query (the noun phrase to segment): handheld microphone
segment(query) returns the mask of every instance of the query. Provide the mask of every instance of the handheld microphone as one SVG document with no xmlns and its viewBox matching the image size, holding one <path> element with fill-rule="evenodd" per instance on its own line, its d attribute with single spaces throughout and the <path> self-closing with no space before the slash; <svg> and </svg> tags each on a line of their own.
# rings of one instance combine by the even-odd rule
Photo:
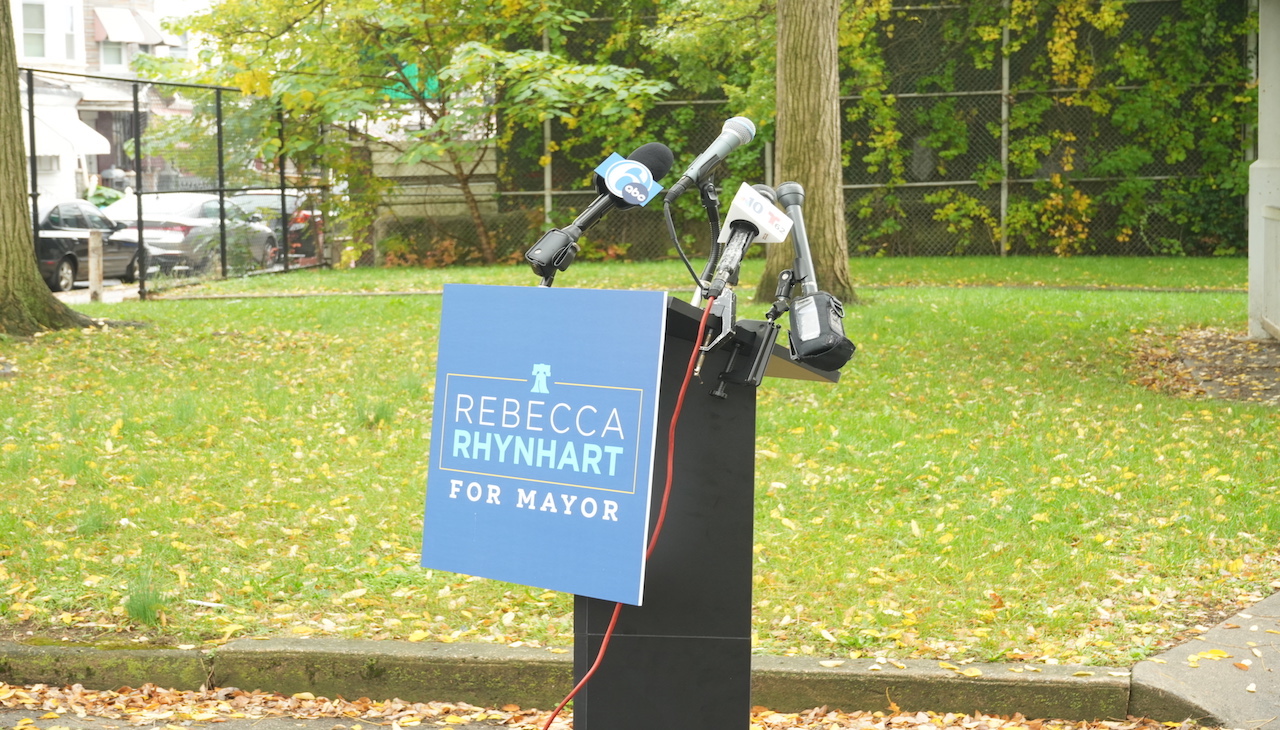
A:
<svg viewBox="0 0 1280 730">
<path fill-rule="evenodd" d="M 800 285 L 803 296 L 819 292 L 802 210 L 805 194 L 803 187 L 798 182 L 785 182 L 776 188 L 777 200 L 794 223 L 791 234 L 795 256 L 793 267 L 795 279 Z"/>
<path fill-rule="evenodd" d="M 747 118 L 739 116 L 725 121 L 721 133 L 705 151 L 697 157 L 677 182 L 669 189 L 664 198 L 664 203 L 671 203 L 691 186 L 697 183 L 726 158 L 736 148 L 751 141 L 755 134 L 755 125 Z"/>
<path fill-rule="evenodd" d="M 575 220 L 572 224 L 563 229 L 553 229 L 545 233 L 524 255 L 536 275 L 543 277 L 543 286 L 549 286 L 557 271 L 565 271 L 573 261 L 580 248 L 577 242 L 583 233 L 597 223 L 606 213 L 615 208 L 624 209 L 634 207 L 637 203 L 626 200 L 610 190 L 612 183 L 597 173 L 595 180 L 595 186 L 599 195 Z M 664 144 L 655 142 L 643 145 L 635 150 L 626 160 L 643 165 L 644 170 L 635 170 L 636 166 L 631 166 L 631 174 L 643 178 L 647 172 L 652 183 L 658 181 L 669 172 L 674 162 L 673 152 Z"/>
<path fill-rule="evenodd" d="M 727 244 L 716 266 L 715 272 L 707 291 L 707 297 L 719 297 L 727 286 L 736 280 L 740 263 L 751 243 L 758 241 L 767 243 L 784 241 L 793 224 L 792 220 L 778 211 L 774 204 L 776 197 L 773 190 L 764 185 L 749 186 L 744 182 L 733 199 L 719 241 Z"/>
<path fill-rule="evenodd" d="M 844 314 L 842 303 L 833 295 L 819 290 L 803 217 L 804 189 L 798 182 L 785 182 L 777 188 L 777 197 L 794 223 L 791 232 L 795 255 L 795 279 L 801 286 L 802 295 L 791 301 L 789 311 L 789 341 L 793 359 L 822 370 L 835 371 L 844 366 L 857 348 L 845 335 L 842 321 Z"/>
</svg>

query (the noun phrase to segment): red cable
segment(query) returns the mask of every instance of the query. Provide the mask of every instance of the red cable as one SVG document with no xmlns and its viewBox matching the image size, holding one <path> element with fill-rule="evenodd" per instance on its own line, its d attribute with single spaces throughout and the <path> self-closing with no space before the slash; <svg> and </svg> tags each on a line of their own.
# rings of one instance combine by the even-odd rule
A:
<svg viewBox="0 0 1280 730">
<path fill-rule="evenodd" d="M 715 298 L 711 297 L 707 301 L 699 326 L 693 349 L 678 395 L 672 414 L 668 435 L 668 445 L 666 467 L 666 475 L 662 499 L 659 511 L 646 553 L 646 560 L 651 556 L 654 550 L 665 519 L 674 475 L 674 449 L 676 428 L 688 387 L 692 379 L 704 337 L 709 317 Z M 549 730 L 552 723 L 562 710 L 586 684 L 601 665 L 611 638 L 616 626 L 623 604 L 619 602 L 615 606 L 608 626 L 604 634 L 595 660 L 590 668 L 550 715 L 542 729 Z"/>
</svg>

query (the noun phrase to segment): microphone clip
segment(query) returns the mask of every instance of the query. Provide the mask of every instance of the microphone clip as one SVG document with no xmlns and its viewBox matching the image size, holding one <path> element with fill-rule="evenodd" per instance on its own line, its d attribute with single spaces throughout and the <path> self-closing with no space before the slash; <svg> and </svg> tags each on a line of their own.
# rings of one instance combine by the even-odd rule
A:
<svg viewBox="0 0 1280 730">
<path fill-rule="evenodd" d="M 552 229 L 546 232 L 525 254 L 525 259 L 531 266 L 534 273 L 543 278 L 540 286 L 549 287 L 558 271 L 564 271 L 571 265 L 580 249 L 578 242 L 581 232 L 574 236 L 575 227 L 571 226 L 568 230 Z"/>
</svg>

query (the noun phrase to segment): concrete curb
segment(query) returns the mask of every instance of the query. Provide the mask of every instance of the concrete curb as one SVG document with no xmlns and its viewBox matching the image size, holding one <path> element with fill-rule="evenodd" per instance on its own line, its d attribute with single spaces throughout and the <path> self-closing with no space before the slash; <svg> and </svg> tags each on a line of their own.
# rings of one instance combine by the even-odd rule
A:
<svg viewBox="0 0 1280 730">
<path fill-rule="evenodd" d="M 572 687 L 573 656 L 526 648 L 518 649 L 481 644 L 435 644 L 386 641 L 269 639 L 233 641 L 213 651 L 139 650 L 106 650 L 66 647 L 32 647 L 0 641 L 0 680 L 13 684 L 83 684 L 101 687 L 134 686 L 149 682 L 178 689 L 197 689 L 202 685 L 260 689 L 290 694 L 307 691 L 320 696 L 421 701 L 446 699 L 485 706 L 513 703 L 526 707 L 553 708 Z M 938 661 L 912 660 L 895 664 L 862 659 L 824 667 L 817 658 L 760 656 L 753 659 L 752 703 L 786 713 L 822 706 L 851 710 L 889 710 L 891 701 L 904 711 L 925 710 L 1044 717 L 1078 720 L 1126 717 L 1130 692 L 1128 671 L 1094 667 L 1038 666 L 1030 669 L 1002 664 L 967 664 L 962 669 L 982 672 L 973 678 L 939 666 Z"/>
<path fill-rule="evenodd" d="M 811 657 L 758 656 L 752 660 L 752 703 L 782 712 L 796 712 L 820 706 L 843 710 L 921 710 L 1090 721 L 1138 716 L 1173 722 L 1194 719 L 1205 725 L 1264 730 L 1280 730 L 1280 678 L 1272 668 L 1280 663 L 1280 598 L 1277 594 L 1198 637 L 1132 669 L 1061 665 L 969 664 L 949 670 L 936 661 L 882 662 L 870 659 L 825 661 Z M 572 687 L 572 654 L 480 644 L 444 644 L 342 639 L 238 639 L 214 650 L 118 650 L 55 646 L 36 647 L 0 640 L 0 680 L 12 684 L 83 684 L 101 689 L 149 683 L 190 691 L 203 686 L 231 686 L 290 694 L 305 691 L 325 697 L 462 701 L 482 706 L 554 707 Z"/>
</svg>

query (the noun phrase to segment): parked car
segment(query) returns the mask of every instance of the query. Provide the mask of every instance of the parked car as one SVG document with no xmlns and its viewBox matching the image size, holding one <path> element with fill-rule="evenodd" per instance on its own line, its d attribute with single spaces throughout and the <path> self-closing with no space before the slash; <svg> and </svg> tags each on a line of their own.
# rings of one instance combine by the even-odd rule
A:
<svg viewBox="0 0 1280 730">
<path fill-rule="evenodd" d="M 179 259 L 180 263 L 170 268 L 175 271 L 201 271 L 220 262 L 220 209 L 225 211 L 228 264 L 234 269 L 267 268 L 279 261 L 282 254 L 273 230 L 260 222 L 262 217 L 247 212 L 231 200 L 220 201 L 217 195 L 200 193 L 159 193 L 142 195 L 144 239 L 151 253 L 159 252 L 166 259 Z M 137 198 L 130 195 L 106 207 L 103 212 L 113 219 L 125 222 L 128 226 L 113 235 L 112 239 L 124 244 L 137 242 Z"/>
<path fill-rule="evenodd" d="M 309 193 L 289 189 L 284 194 L 284 208 L 288 221 L 287 238 L 282 234 L 281 222 L 281 193 L 277 190 L 254 190 L 240 192 L 227 197 L 251 213 L 258 213 L 265 224 L 271 227 L 277 238 L 287 241 L 290 253 L 295 257 L 307 258 L 316 256 L 318 237 L 324 220 L 317 200 Z"/>
<path fill-rule="evenodd" d="M 114 221 L 85 200 L 70 200 L 57 203 L 39 206 L 39 232 L 35 243 L 36 255 L 40 273 L 53 291 L 66 291 L 72 289 L 75 282 L 88 279 L 88 247 L 90 232 L 95 229 L 103 234 L 103 277 L 131 281 L 135 275 L 136 238 L 131 246 L 123 241 L 113 241 L 111 237 L 125 225 Z"/>
</svg>

